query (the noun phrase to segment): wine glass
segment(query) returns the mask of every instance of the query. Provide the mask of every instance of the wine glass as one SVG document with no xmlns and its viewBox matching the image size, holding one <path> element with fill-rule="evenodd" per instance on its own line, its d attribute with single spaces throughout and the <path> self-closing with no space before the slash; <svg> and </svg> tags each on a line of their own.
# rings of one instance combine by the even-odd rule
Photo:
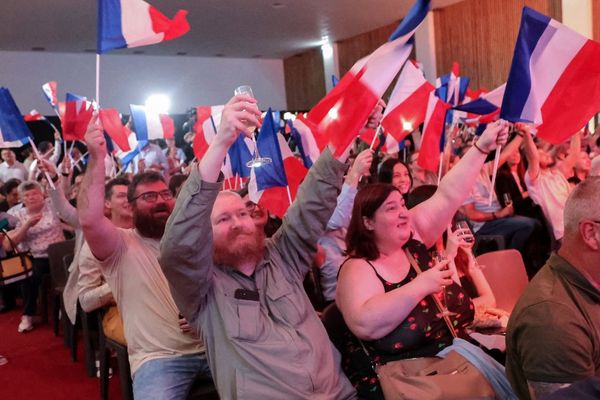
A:
<svg viewBox="0 0 600 400">
<path fill-rule="evenodd" d="M 252 159 L 246 163 L 246 166 L 250 168 L 259 167 L 263 165 L 268 164 L 272 162 L 271 158 L 267 157 L 262 157 L 260 156 L 256 140 L 255 135 L 256 126 L 249 122 L 250 121 L 245 121 L 246 125 L 251 132 L 251 138 L 253 142 L 254 146 L 254 154 Z M 248 85 L 241 85 L 234 90 L 234 95 L 243 95 L 248 96 L 254 98 L 252 88 Z"/>
<path fill-rule="evenodd" d="M 505 207 L 510 207 L 512 204 L 512 199 L 509 193 L 503 193 L 503 200 L 505 204 Z"/>
<path fill-rule="evenodd" d="M 470 229 L 468 222 L 465 220 L 460 220 L 455 223 L 454 231 L 459 229 L 464 230 L 468 230 L 468 232 L 463 235 L 465 242 L 470 243 L 474 243 L 475 239 Z"/>
<path fill-rule="evenodd" d="M 448 316 L 456 315 L 456 313 L 452 312 L 448 309 L 448 296 L 447 287 L 443 286 L 442 290 L 443 294 L 440 299 L 441 307 L 440 312 L 436 314 L 436 317 L 441 318 Z M 445 253 L 440 251 L 432 251 L 431 255 L 434 265 L 438 264 L 447 260 Z M 448 268 L 448 266 L 445 267 Z"/>
</svg>

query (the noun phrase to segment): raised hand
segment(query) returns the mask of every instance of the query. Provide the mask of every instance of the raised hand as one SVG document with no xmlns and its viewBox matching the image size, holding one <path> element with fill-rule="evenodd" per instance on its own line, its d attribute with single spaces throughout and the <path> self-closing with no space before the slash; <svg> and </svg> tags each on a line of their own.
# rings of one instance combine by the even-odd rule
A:
<svg viewBox="0 0 600 400">
<path fill-rule="evenodd" d="M 235 142 L 240 133 L 244 133 L 246 136 L 251 137 L 252 131 L 248 126 L 254 126 L 258 127 L 261 125 L 260 120 L 261 113 L 256 103 L 256 99 L 249 96 L 241 95 L 236 95 L 230 99 L 228 103 L 224 107 L 219 128 L 215 138 L 221 141 L 229 147 Z"/>
<path fill-rule="evenodd" d="M 509 123 L 504 120 L 498 120 L 488 125 L 484 132 L 477 141 L 477 146 L 482 150 L 489 153 L 494 150 L 499 146 L 503 146 L 507 143 L 508 137 Z"/>
<path fill-rule="evenodd" d="M 415 278 L 415 282 L 417 281 L 422 284 L 428 295 L 431 294 L 440 292 L 443 288 L 445 286 L 451 285 L 453 283 L 452 276 L 453 272 L 448 267 L 449 260 L 445 260 L 434 265 L 428 270 L 424 271 Z"/>
<path fill-rule="evenodd" d="M 90 121 L 88 125 L 87 130 L 85 134 L 85 140 L 90 156 L 97 160 L 104 160 L 107 153 L 106 142 L 103 134 L 103 130 L 98 117 L 98 113 L 94 112 Z"/>
</svg>

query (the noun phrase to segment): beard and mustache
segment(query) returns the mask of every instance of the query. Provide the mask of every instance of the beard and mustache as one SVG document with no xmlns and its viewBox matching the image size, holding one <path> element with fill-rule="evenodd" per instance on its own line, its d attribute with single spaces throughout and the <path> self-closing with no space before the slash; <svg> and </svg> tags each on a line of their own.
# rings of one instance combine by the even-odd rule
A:
<svg viewBox="0 0 600 400">
<path fill-rule="evenodd" d="M 162 203 L 155 206 L 147 213 L 140 212 L 139 210 L 134 210 L 133 217 L 134 226 L 139 231 L 142 236 L 155 239 L 161 239 L 163 235 L 168 218 L 172 210 L 167 204 Z M 154 213 L 163 212 L 169 213 L 162 216 L 154 216 Z"/>
<path fill-rule="evenodd" d="M 265 242 L 265 236 L 262 229 L 258 229 L 253 232 L 241 228 L 228 233 L 225 239 L 213 242 L 213 261 L 215 265 L 219 265 L 227 267 L 235 267 L 243 263 L 250 262 L 258 263 L 264 255 Z"/>
</svg>

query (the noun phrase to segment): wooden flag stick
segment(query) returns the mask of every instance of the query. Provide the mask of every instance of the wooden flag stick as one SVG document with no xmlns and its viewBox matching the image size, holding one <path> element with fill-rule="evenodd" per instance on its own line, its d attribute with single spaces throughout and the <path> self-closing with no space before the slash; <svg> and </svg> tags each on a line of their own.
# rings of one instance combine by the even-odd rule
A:
<svg viewBox="0 0 600 400">
<path fill-rule="evenodd" d="M 491 188 L 488 201 L 488 206 L 492 206 L 491 205 L 495 191 L 494 189 L 496 180 L 500 157 L 502 147 L 500 144 L 496 149 L 495 159 L 494 160 L 492 177 L 491 184 Z"/>
<path fill-rule="evenodd" d="M 292 202 L 292 198 L 289 186 L 288 184 L 286 187 L 289 203 L 291 206 Z"/>
<path fill-rule="evenodd" d="M 377 138 L 378 137 L 382 127 L 381 125 L 378 125 L 371 143 L 369 149 L 373 149 L 375 142 Z"/>
<path fill-rule="evenodd" d="M 444 151 L 440 152 L 440 157 L 439 162 L 438 173 L 437 186 L 439 187 L 442 176 L 442 169 L 443 165 Z"/>
<path fill-rule="evenodd" d="M 100 100 L 100 54 L 96 54 L 96 72 L 95 93 L 95 100 L 99 108 Z"/>
<path fill-rule="evenodd" d="M 38 164 L 42 158 L 37 148 L 34 141 L 30 138 L 30 143 L 35 154 L 35 156 L 38 160 Z M 44 175 L 46 178 L 52 190 L 56 190 L 56 188 L 48 172 L 49 171 L 44 171 Z"/>
</svg>

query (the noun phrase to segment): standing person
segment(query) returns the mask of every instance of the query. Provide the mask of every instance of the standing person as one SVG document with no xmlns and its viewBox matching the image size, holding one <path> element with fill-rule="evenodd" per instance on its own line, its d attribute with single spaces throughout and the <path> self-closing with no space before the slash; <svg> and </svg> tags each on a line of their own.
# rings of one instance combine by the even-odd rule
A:
<svg viewBox="0 0 600 400">
<path fill-rule="evenodd" d="M 127 197 L 133 212 L 134 229 L 117 228 L 104 214 L 104 161 L 107 151 L 102 129 L 98 124 L 98 117 L 95 113 L 90 122 L 85 138 L 90 156 L 90 160 L 80 188 L 78 199 L 78 207 L 80 223 L 91 252 L 98 262 L 115 299 L 123 322 L 133 380 L 134 397 L 140 399 L 184 399 L 195 378 L 209 373 L 202 343 L 195 335 L 181 331 L 179 323 L 179 311 L 169 291 L 168 284 L 158 264 L 159 242 L 174 204 L 174 199 L 161 175 L 152 171 L 135 176 L 128 188 Z"/>
<path fill-rule="evenodd" d="M 17 179 L 21 181 L 27 180 L 28 172 L 25 166 L 21 162 L 17 161 L 15 153 L 10 149 L 2 149 L 0 153 L 3 161 L 0 165 L 0 181 L 5 183 L 11 179 Z"/>
<path fill-rule="evenodd" d="M 65 240 L 61 223 L 57 213 L 49 200 L 44 198 L 42 187 L 37 182 L 27 181 L 20 184 L 18 188 L 24 207 L 11 209 L 8 213 L 15 216 L 18 220 L 16 228 L 8 232 L 9 239 L 16 245 L 21 245 L 30 250 L 33 257 L 32 264 L 33 276 L 23 281 L 24 311 L 18 329 L 19 334 L 33 329 L 33 317 L 36 313 L 36 307 L 38 292 L 43 276 L 49 274 L 49 263 L 47 250 L 49 245 Z M 11 249 L 11 242 L 6 238 L 3 245 L 7 249 Z"/>
<path fill-rule="evenodd" d="M 549 258 L 546 264 L 531 281 L 514 308 L 509 321 L 507 335 L 507 376 L 520 399 L 540 399 L 557 390 L 583 379 L 600 376 L 600 209 L 597 204 L 600 197 L 600 177 L 589 177 L 577 186 L 567 199 L 564 208 L 564 234 L 561 248 Z"/>
<path fill-rule="evenodd" d="M 346 155 L 337 161 L 327 147 L 310 170 L 285 216 L 282 225 L 272 238 L 266 240 L 254 223 L 238 193 L 221 191 L 220 170 L 228 150 L 242 132 L 250 136 L 247 125 L 259 126 L 260 112 L 253 97 L 236 95 L 225 105 L 219 129 L 207 152 L 183 186 L 161 243 L 161 265 L 183 315 L 197 332 L 201 331 L 206 343 L 212 372 L 221 398 L 280 399 L 347 399 L 356 397 L 354 389 L 341 370 L 339 354 L 332 344 L 303 287 L 303 280 L 311 265 L 317 241 L 334 209 L 344 173 Z M 376 126 L 381 116 L 381 107 L 377 107 L 372 122 Z"/>
</svg>

